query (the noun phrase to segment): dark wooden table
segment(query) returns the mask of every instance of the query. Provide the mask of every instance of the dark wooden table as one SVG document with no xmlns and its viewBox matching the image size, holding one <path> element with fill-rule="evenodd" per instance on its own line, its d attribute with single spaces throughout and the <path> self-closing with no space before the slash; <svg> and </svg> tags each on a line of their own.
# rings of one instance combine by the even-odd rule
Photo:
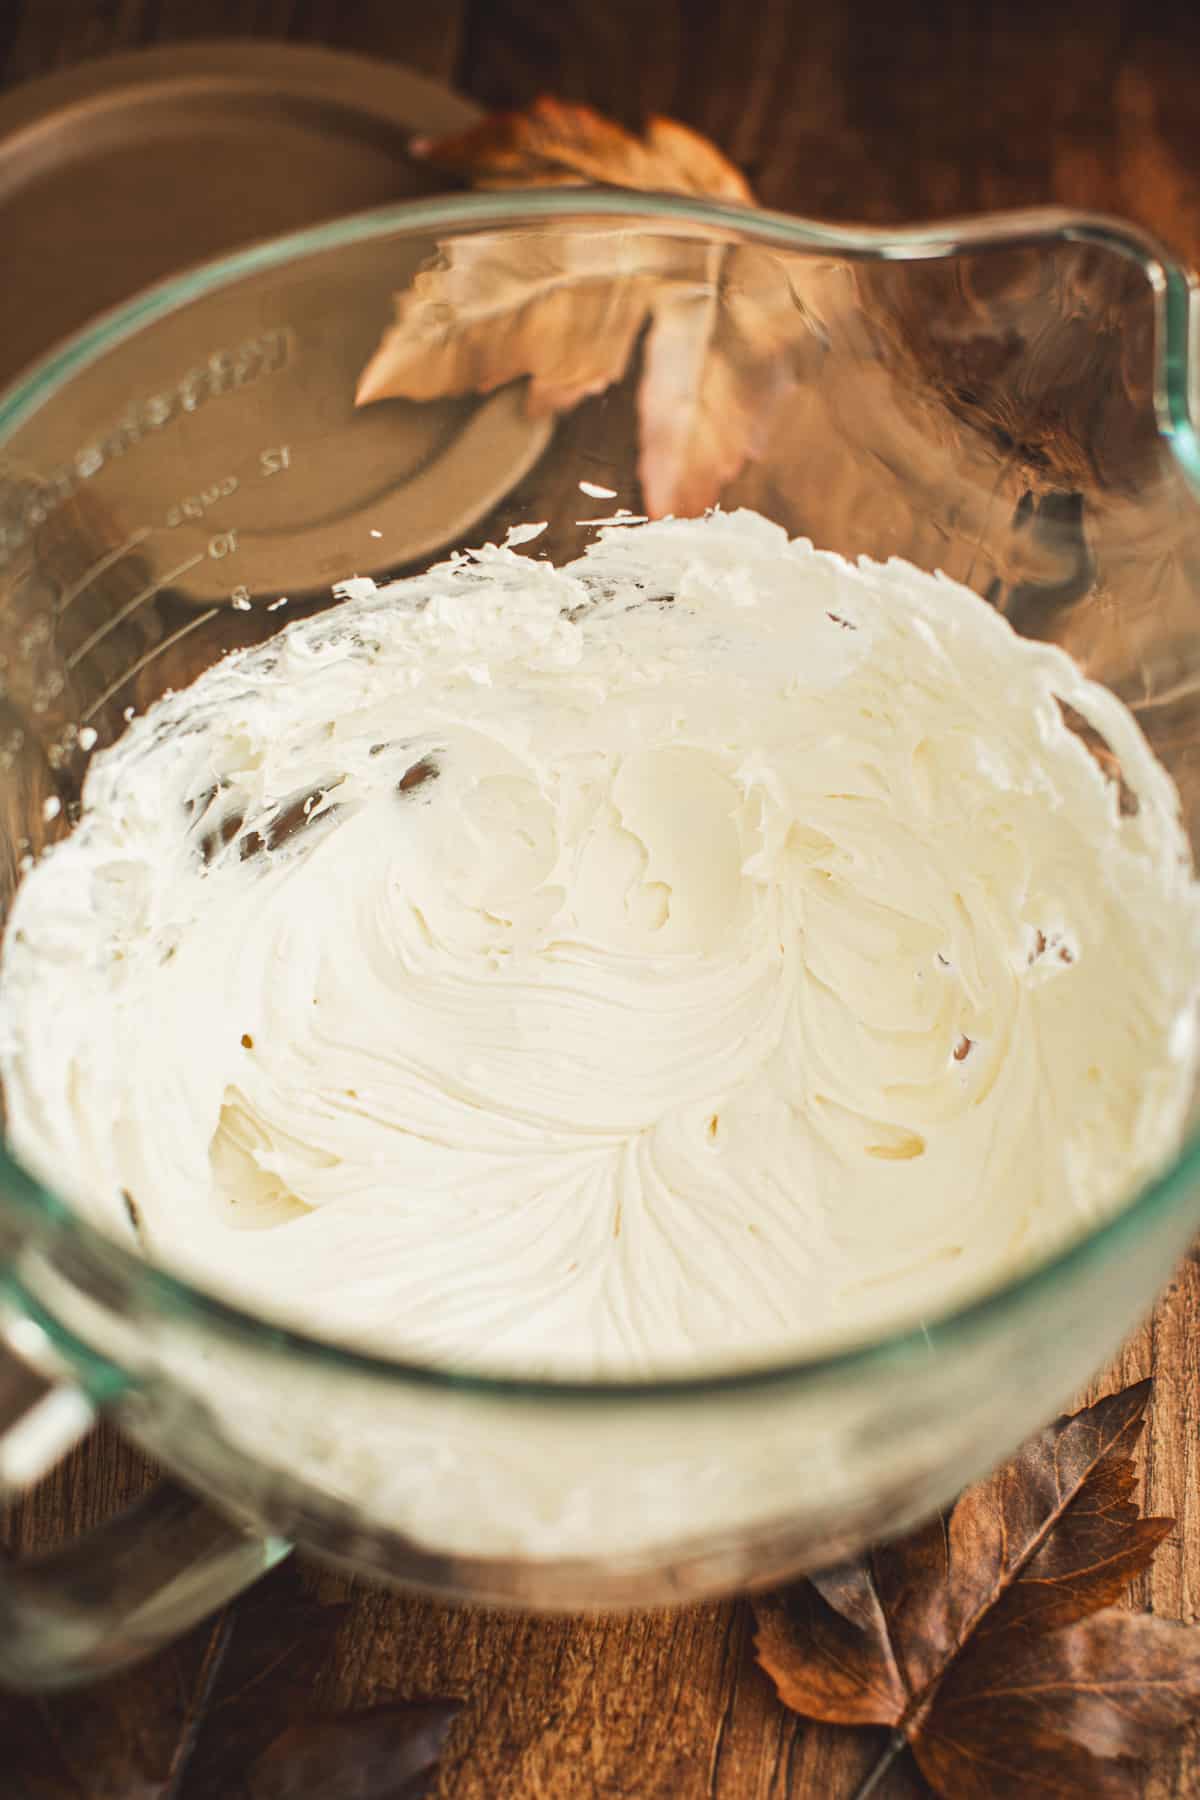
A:
<svg viewBox="0 0 1200 1800">
<path fill-rule="evenodd" d="M 228 0 L 8 0 L 0 16 L 0 73 L 8 85 L 97 54 L 135 45 L 248 34 L 322 43 L 392 58 L 450 81 L 486 105 L 521 103 L 544 89 L 591 102 L 633 123 L 647 110 L 667 111 L 706 131 L 747 170 L 763 204 L 838 220 L 894 221 L 1053 201 L 1129 215 L 1200 261 L 1200 6 L 1111 0 L 1051 6 L 989 0 L 866 0 L 854 7 L 779 0 Z M 600 1621 L 499 1617 L 358 1588 L 315 1570 L 303 1576 L 312 1592 L 349 1597 L 349 1609 L 311 1685 L 315 1706 L 363 1706 L 387 1690 L 464 1696 L 437 1791 L 440 1800 L 656 1800 L 837 1800 L 852 1793 L 874 1753 L 871 1742 L 807 1725 L 782 1711 L 752 1657 L 750 1608 L 742 1602 Z M 1190 1262 L 1097 1390 L 1154 1371 L 1156 1386 L 1144 1460 L 1147 1507 L 1179 1522 L 1130 1604 L 1194 1622 L 1200 1612 L 1200 1263 Z M 165 1659 L 30 1718 L 57 1731 L 62 1772 L 24 1785 L 20 1769 L 0 1768 L 3 1800 L 205 1800 L 178 1749 L 196 1722 L 194 1701 L 168 1691 L 181 1663 Z M 103 1432 L 4 1522 L 2 1541 L 20 1553 L 71 1535 L 141 1492 L 152 1476 L 134 1453 Z M 1168 1749 L 1144 1790 L 1154 1800 L 1200 1795 L 1200 1729 Z M 913 1794 L 912 1778 L 900 1766 L 878 1795 Z M 201 1630 L 193 1654 L 216 1641 Z"/>
</svg>

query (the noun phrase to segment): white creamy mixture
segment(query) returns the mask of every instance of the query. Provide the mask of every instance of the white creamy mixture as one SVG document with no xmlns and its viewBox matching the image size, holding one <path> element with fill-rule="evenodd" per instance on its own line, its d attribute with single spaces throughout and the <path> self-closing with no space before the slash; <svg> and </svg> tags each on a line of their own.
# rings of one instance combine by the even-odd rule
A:
<svg viewBox="0 0 1200 1800">
<path fill-rule="evenodd" d="M 350 601 L 224 662 L 138 720 L 89 769 L 82 822 L 24 880 L 4 947 L 4 1077 L 17 1152 L 153 1257 L 277 1315 L 384 1349 L 509 1368 L 622 1375 L 764 1356 L 940 1310 L 1114 1208 L 1175 1149 L 1193 1079 L 1198 906 L 1174 791 L 1126 710 L 1054 648 L 1024 641 L 968 590 L 900 564 L 849 566 L 748 513 L 611 530 L 566 569 L 495 546 Z M 1125 803 L 1059 703 L 1103 735 L 1124 771 Z"/>
</svg>

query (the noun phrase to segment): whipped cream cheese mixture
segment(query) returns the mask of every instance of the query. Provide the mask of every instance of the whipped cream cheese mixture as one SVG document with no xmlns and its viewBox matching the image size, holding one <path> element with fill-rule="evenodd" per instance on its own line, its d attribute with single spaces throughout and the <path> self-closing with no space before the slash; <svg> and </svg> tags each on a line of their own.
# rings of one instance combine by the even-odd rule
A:
<svg viewBox="0 0 1200 1800">
<path fill-rule="evenodd" d="M 4 1075 L 16 1152 L 147 1255 L 274 1315 L 382 1349 L 504 1369 L 622 1376 L 764 1357 L 930 1315 L 1067 1238 L 1125 1199 L 1176 1148 L 1192 1084 L 1200 915 L 1174 789 L 1123 706 L 1051 646 L 1023 641 L 976 595 L 901 563 L 849 565 L 747 512 L 609 530 L 568 568 L 494 545 L 378 591 L 361 581 L 345 603 L 221 664 L 151 709 L 89 768 L 81 823 L 27 875 L 14 906 L 3 958 Z M 1120 760 L 1123 788 L 1083 740 L 1086 721 Z"/>
</svg>

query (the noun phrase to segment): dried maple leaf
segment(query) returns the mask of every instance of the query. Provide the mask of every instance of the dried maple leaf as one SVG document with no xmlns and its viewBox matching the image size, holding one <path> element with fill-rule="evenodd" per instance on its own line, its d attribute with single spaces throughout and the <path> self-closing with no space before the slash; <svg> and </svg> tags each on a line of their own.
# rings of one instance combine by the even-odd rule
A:
<svg viewBox="0 0 1200 1800">
<path fill-rule="evenodd" d="M 638 402 L 640 446 L 639 473 L 646 512 L 651 516 L 698 514 L 714 503 L 747 460 L 761 456 L 780 403 L 800 379 L 805 353 L 821 355 L 821 335 L 792 285 L 784 261 L 767 252 L 739 247 L 707 250 L 710 266 L 707 279 L 689 289 L 681 284 L 657 298 L 645 344 Z"/>
<path fill-rule="evenodd" d="M 1129 1453 L 1141 1432 L 1150 1383 L 1141 1383 L 1047 1427 L 1008 1464 L 962 1496 L 950 1513 L 896 1544 L 756 1602 L 758 1655 L 788 1707 L 829 1724 L 892 1726 L 893 1751 L 908 1744 L 926 1781 L 948 1800 L 1015 1800 L 1039 1795 L 1117 1797 L 1139 1794 L 1138 1767 L 1159 1733 L 1181 1725 L 1200 1709 L 1200 1631 L 1109 1606 L 1150 1559 L 1174 1521 L 1141 1518 L 1133 1497 L 1135 1470 Z"/>
<path fill-rule="evenodd" d="M 532 416 L 565 409 L 621 379 L 650 308 L 656 282 L 645 270 L 635 242 L 615 232 L 548 232 L 533 234 L 478 234 L 453 241 L 437 265 L 418 274 L 410 288 L 395 297 L 396 320 L 360 378 L 356 396 L 359 405 L 393 396 L 419 400 L 491 390 L 528 375 L 527 406 Z"/>
<path fill-rule="evenodd" d="M 650 515 L 702 512 L 763 444 L 779 400 L 797 378 L 798 359 L 816 336 L 780 258 L 741 247 L 710 245 L 664 226 L 653 234 L 615 226 L 596 229 L 547 225 L 537 230 L 464 236 L 442 246 L 439 259 L 395 297 L 395 319 L 359 380 L 358 404 L 395 397 L 417 400 L 491 390 L 520 377 L 528 378 L 527 407 L 532 415 L 564 411 L 623 378 L 642 331 L 649 324 L 638 401 L 642 498 Z M 591 109 L 543 98 L 523 112 L 495 114 L 466 134 L 415 147 L 430 161 L 487 186 L 573 185 L 588 181 L 753 202 L 746 180 L 709 141 L 677 122 L 656 117 L 639 138 Z"/>
<path fill-rule="evenodd" d="M 438 140 L 419 138 L 409 144 L 413 153 L 443 169 L 470 178 L 477 186 L 510 187 L 604 183 L 636 189 L 681 192 L 753 204 L 753 195 L 744 177 L 707 138 L 671 118 L 651 117 L 641 138 L 589 107 L 542 96 L 523 110 L 493 113 L 466 132 Z"/>
</svg>

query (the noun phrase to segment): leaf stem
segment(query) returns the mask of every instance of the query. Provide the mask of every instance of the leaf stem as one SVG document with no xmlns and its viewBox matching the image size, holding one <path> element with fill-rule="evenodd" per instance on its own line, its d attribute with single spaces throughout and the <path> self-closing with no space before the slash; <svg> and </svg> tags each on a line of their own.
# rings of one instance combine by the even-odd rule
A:
<svg viewBox="0 0 1200 1800">
<path fill-rule="evenodd" d="M 907 1746 L 907 1737 L 902 1731 L 893 1731 L 881 1757 L 851 1798 L 851 1800 L 866 1800 L 876 1789 L 891 1765 Z"/>
</svg>

